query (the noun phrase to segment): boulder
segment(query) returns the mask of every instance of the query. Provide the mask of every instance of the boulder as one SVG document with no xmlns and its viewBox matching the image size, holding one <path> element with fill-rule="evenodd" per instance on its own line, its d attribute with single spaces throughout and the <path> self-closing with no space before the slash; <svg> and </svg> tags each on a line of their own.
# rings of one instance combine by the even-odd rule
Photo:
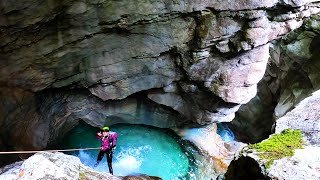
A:
<svg viewBox="0 0 320 180">
<path fill-rule="evenodd" d="M 42 152 L 34 155 L 22 162 L 18 162 L 14 164 L 5 167 L 1 169 L 0 174 L 0 179 L 12 180 L 17 179 L 26 180 L 49 179 L 93 179 L 91 180 L 98 179 L 122 179 L 106 173 L 97 172 L 86 166 L 82 164 L 79 158 L 70 155 L 66 155 L 62 153 L 54 153 Z"/>
</svg>

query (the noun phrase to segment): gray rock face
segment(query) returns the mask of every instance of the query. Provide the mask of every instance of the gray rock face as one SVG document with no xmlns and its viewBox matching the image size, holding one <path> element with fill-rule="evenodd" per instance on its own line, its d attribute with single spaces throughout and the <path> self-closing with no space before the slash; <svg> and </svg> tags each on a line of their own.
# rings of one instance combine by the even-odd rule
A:
<svg viewBox="0 0 320 180">
<path fill-rule="evenodd" d="M 229 165 L 233 158 L 233 157 L 238 156 L 243 147 L 247 145 L 243 143 L 234 141 L 224 142 L 221 137 L 217 133 L 217 125 L 214 124 L 209 126 L 204 127 L 196 128 L 175 129 L 176 133 L 185 140 L 192 142 L 196 146 L 197 146 L 206 159 L 209 161 L 212 167 L 204 167 L 207 169 L 213 168 L 216 176 L 223 174 L 226 172 Z M 205 164 L 205 161 L 200 164 Z M 214 176 L 210 178 L 215 178 Z"/>
<path fill-rule="evenodd" d="M 319 36 L 313 31 L 317 31 L 317 29 L 314 30 L 301 32 L 291 35 L 294 37 L 289 37 L 288 41 L 285 41 L 283 46 L 285 50 L 285 54 L 281 56 L 282 60 L 281 64 L 279 64 L 280 70 L 277 76 L 281 78 L 277 82 L 273 82 L 273 85 L 276 87 L 280 85 L 284 88 L 280 92 L 280 96 L 279 101 L 275 109 L 275 113 L 274 114 L 276 118 L 283 116 L 286 112 L 290 111 L 295 105 L 308 96 L 313 92 L 320 88 L 320 83 L 318 78 L 319 74 L 318 70 L 319 66 L 318 59 L 320 54 L 316 47 L 320 45 Z M 311 30 L 308 24 L 318 18 L 316 15 L 315 19 L 312 19 L 307 23 L 306 27 Z"/>
<path fill-rule="evenodd" d="M 99 1 L 95 0 L 86 2 L 78 0 L 52 1 L 43 1 L 23 0 L 18 3 L 11 1 L 2 1 L 0 11 L 0 73 L 1 99 L 4 105 L 0 109 L 5 115 L 0 119 L 2 143 L 13 149 L 33 148 L 43 148 L 73 127 L 79 118 L 94 126 L 101 126 L 107 116 L 110 124 L 119 122 L 148 124 L 160 127 L 171 127 L 191 123 L 206 125 L 218 122 L 232 121 L 239 106 L 250 101 L 257 94 L 257 84 L 262 78 L 266 68 L 269 55 L 269 43 L 300 27 L 305 19 L 320 12 L 319 4 L 313 0 L 295 1 L 276 0 L 262 1 L 258 0 L 220 1 L 197 0 L 181 1 L 138 0 L 132 1 Z M 136 93 L 145 93 L 143 97 L 147 97 L 157 103 L 172 108 L 174 112 L 163 107 L 152 106 L 152 110 L 140 111 L 142 106 L 137 99 L 129 97 Z M 22 133 L 14 134 L 19 129 L 33 129 L 24 134 L 29 139 L 21 144 L 19 138 Z M 318 82 L 315 66 L 303 66 L 313 70 L 309 75 L 312 82 Z M 317 20 L 308 22 L 311 27 L 318 27 Z M 289 49 L 296 49 L 297 45 L 293 43 Z M 51 126 L 56 127 L 51 131 L 47 131 Z M 46 97 L 48 91 L 55 92 Z M 176 112 L 183 116 L 185 120 L 179 117 Z M 59 93 L 69 94 L 64 96 Z M 101 99 L 97 100 L 92 95 Z"/>
<path fill-rule="evenodd" d="M 79 158 L 74 156 L 68 155 L 59 152 L 53 153 L 45 152 L 41 152 L 32 156 L 24 161 L 20 161 L 1 168 L 0 169 L 0 178 L 7 180 L 17 180 L 15 179 L 28 180 L 50 179 L 59 180 L 82 180 L 86 179 L 95 180 L 100 180 L 102 179 L 109 180 L 161 180 L 161 178 L 153 176 L 142 175 L 138 176 L 127 176 L 123 177 L 111 175 L 112 174 L 106 173 L 98 172 L 82 164 Z"/>
<path fill-rule="evenodd" d="M 264 139 L 268 138 L 271 133 L 271 128 L 274 123 L 273 116 L 275 104 L 274 94 L 270 90 L 266 81 L 267 80 L 262 80 L 258 85 L 258 91 L 257 95 L 248 103 L 244 105 L 242 105 L 236 113 L 236 117 L 234 119 L 229 125 L 232 130 L 239 141 L 246 142 L 255 143 L 259 142 Z"/>
<path fill-rule="evenodd" d="M 310 147 L 306 147 L 303 149 L 297 149 L 295 152 L 294 156 L 290 157 L 287 157 L 277 161 L 275 161 L 274 165 L 271 167 L 268 174 L 273 179 L 290 179 L 294 180 L 305 179 L 316 180 L 320 178 L 320 172 L 319 174 L 320 164 L 320 147 L 314 147 L 308 146 Z"/>
<path fill-rule="evenodd" d="M 263 79 L 259 82 L 258 95 L 247 104 L 242 105 L 237 114 L 235 120 L 231 123 L 234 131 L 246 142 L 257 142 L 268 137 L 268 136 L 272 130 L 272 124 L 278 119 L 294 108 L 297 104 L 312 93 L 320 88 L 319 77 L 319 53 L 318 48 L 320 44 L 319 37 L 320 28 L 319 24 L 320 20 L 319 15 L 314 15 L 304 23 L 303 28 L 306 30 L 297 30 L 288 34 L 281 40 L 276 42 L 272 42 L 270 46 L 270 59 Z"/>
<path fill-rule="evenodd" d="M 283 179 L 319 179 L 320 177 L 319 173 L 320 165 L 320 115 L 319 110 L 320 98 L 320 91 L 318 90 L 295 106 L 295 108 L 282 117 L 278 119 L 277 118 L 275 131 L 278 133 L 287 128 L 298 129 L 304 134 L 304 138 L 307 146 L 302 149 L 297 149 L 293 157 L 288 157 L 278 160 L 273 164 L 268 172 L 269 176 L 274 178 Z"/>
<path fill-rule="evenodd" d="M 0 130 L 1 129 L 0 136 L 2 141 L 5 146 L 1 146 L 1 148 L 9 148 L 14 147 L 17 149 L 32 149 L 36 147 L 41 149 L 46 147 L 49 136 L 49 132 L 48 132 L 50 120 L 41 117 L 41 114 L 37 113 L 38 107 L 37 101 L 35 97 L 34 93 L 25 91 L 21 89 L 17 89 L 1 88 L 1 101 L 4 105 L 0 106 L 0 111 L 2 115 Z M 20 137 L 24 137 L 23 139 Z"/>
<path fill-rule="evenodd" d="M 319 110 L 320 102 L 320 91 L 316 91 L 316 92 L 312 94 L 313 95 L 309 97 L 300 102 L 293 110 L 289 112 L 284 116 L 276 121 L 276 133 L 278 133 L 287 128 L 298 129 L 302 131 L 302 132 L 305 136 L 308 142 L 312 145 L 320 146 L 320 114 Z"/>
<path fill-rule="evenodd" d="M 1 88 L 1 93 L 6 93 L 7 101 L 3 101 L 6 105 L 0 107 L 0 111 L 5 117 L 0 127 L 0 135 L 2 141 L 7 146 L 1 146 L 1 148 L 7 147 L 15 150 L 30 149 L 43 149 L 48 146 L 52 145 L 64 137 L 64 135 L 78 124 L 80 120 L 84 121 L 89 124 L 95 127 L 99 127 L 108 126 L 119 123 L 136 124 L 143 124 L 163 128 L 171 128 L 180 126 L 186 122 L 179 114 L 158 105 L 149 100 L 149 101 L 131 97 L 121 101 L 105 102 L 86 91 L 79 91 L 75 93 L 69 90 L 65 91 L 61 90 L 48 92 L 44 92 L 35 94 L 30 92 Z"/>
<path fill-rule="evenodd" d="M 0 171 L 0 179 L 13 180 L 17 179 L 26 180 L 51 179 L 68 179 L 72 180 L 81 179 L 90 179 L 95 180 L 102 179 L 107 179 L 118 180 L 123 179 L 105 173 L 97 172 L 86 166 L 81 163 L 79 158 L 70 155 L 66 155 L 62 153 L 54 153 L 42 152 L 34 155 L 29 158 L 23 162 L 19 162 L 4 168 Z"/>
<path fill-rule="evenodd" d="M 299 129 L 303 133 L 305 142 L 303 149 L 296 149 L 292 157 L 285 157 L 274 161 L 270 168 L 266 169 L 263 161 L 257 156 L 258 152 L 253 151 L 243 152 L 243 156 L 250 159 L 251 162 L 253 160 L 260 165 L 259 170 L 254 173 L 258 174 L 262 174 L 268 178 L 265 179 L 277 179 L 281 180 L 290 179 L 309 179 L 316 180 L 320 178 L 319 170 L 320 166 L 320 147 L 319 142 L 320 138 L 319 134 L 320 130 L 320 122 L 319 117 L 320 115 L 319 110 L 320 92 L 319 90 L 315 92 L 310 97 L 306 98 L 295 106 L 295 108 L 282 117 L 276 120 L 275 132 L 279 133 L 285 129 L 291 128 L 292 129 Z M 236 158 L 233 164 L 241 163 L 240 159 Z M 236 167 L 240 169 L 237 171 L 244 171 L 240 167 Z"/>
<path fill-rule="evenodd" d="M 3 2 L 1 23 L 3 38 L 1 45 L 1 74 L 0 83 L 5 86 L 14 87 L 35 91 L 39 91 L 44 89 L 74 86 L 88 88 L 91 93 L 104 100 L 123 99 L 134 93 L 146 90 L 165 87 L 176 81 L 186 78 L 204 85 L 203 91 L 209 91 L 221 98 L 227 103 L 245 104 L 256 95 L 256 85 L 263 75 L 268 57 L 268 45 L 263 45 L 302 25 L 301 18 L 307 17 L 316 12 L 318 6 L 312 6 L 312 13 L 310 8 L 302 6 L 310 1 L 289 2 L 267 1 L 253 1 L 218 2 L 204 1 L 174 2 L 169 3 L 162 1 L 138 1 L 131 3 L 120 1 L 105 2 L 95 1 L 91 3 L 85 3 L 81 1 L 69 1 L 44 3 L 36 3 L 32 1 L 26 1 L 19 6 L 9 1 Z M 285 4 L 293 7 L 300 6 L 302 11 L 296 12 L 297 18 L 287 17 L 283 14 L 274 15 L 276 21 L 268 20 L 266 10 L 255 10 L 261 8 L 271 8 L 278 4 Z M 201 109 L 202 119 L 196 118 L 195 122 L 205 123 L 220 121 L 229 121 L 234 117 L 234 113 L 230 113 L 225 116 L 216 113 L 209 109 Z M 223 54 L 232 54 L 233 58 L 224 57 Z M 213 53 L 210 49 L 215 49 L 222 54 Z M 210 7 L 218 12 L 204 10 Z M 194 11 L 202 11 L 194 16 Z M 242 53 L 238 52 L 244 50 L 248 52 Z M 310 13 L 298 14 L 305 11 Z"/>
<path fill-rule="evenodd" d="M 234 117 L 234 112 L 236 112 L 241 105 L 235 104 L 227 103 L 223 101 L 217 97 L 209 93 L 199 91 L 195 91 L 191 97 L 184 93 L 180 94 L 177 92 L 170 93 L 166 93 L 161 91 L 151 91 L 148 95 L 149 98 L 155 102 L 172 108 L 181 114 L 189 119 L 193 119 L 199 124 L 203 125 L 211 123 L 222 122 L 227 122 L 231 121 Z"/>
<path fill-rule="evenodd" d="M 226 102 L 236 103 L 240 104 L 244 104 L 248 102 L 256 95 L 257 89 L 257 84 L 262 78 L 265 71 L 266 66 L 269 56 L 269 45 L 265 45 L 254 49 L 246 53 L 244 53 L 239 56 L 227 61 L 226 65 L 219 66 L 222 69 L 218 69 L 217 72 L 221 72 L 218 75 L 212 74 L 211 77 L 217 77 L 217 81 L 211 82 L 210 89 L 210 90 L 220 97 Z M 210 79 L 206 80 L 206 82 L 206 83 L 210 83 Z M 207 75 L 211 75 L 208 72 Z M 204 63 L 207 64 L 212 64 L 210 63 Z"/>
</svg>

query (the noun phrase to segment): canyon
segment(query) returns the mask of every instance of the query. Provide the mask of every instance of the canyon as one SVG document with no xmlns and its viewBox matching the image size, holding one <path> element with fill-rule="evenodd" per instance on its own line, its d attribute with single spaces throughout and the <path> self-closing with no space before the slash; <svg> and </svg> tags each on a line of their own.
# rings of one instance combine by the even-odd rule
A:
<svg viewBox="0 0 320 180">
<path fill-rule="evenodd" d="M 53 148 L 74 128 L 82 121 L 94 127 L 123 123 L 130 124 L 142 124 L 162 128 L 170 128 L 182 137 L 186 137 L 208 156 L 223 164 L 216 163 L 217 172 L 227 172 L 226 167 L 242 145 L 224 142 L 217 133 L 217 123 L 226 123 L 234 132 L 238 140 L 247 143 L 255 143 L 267 138 L 272 133 L 277 132 L 277 120 L 296 108 L 299 103 L 320 88 L 320 51 L 320 2 L 316 0 L 269 0 L 265 1 L 253 0 L 224 1 L 192 0 L 183 1 L 151 0 L 94 0 L 90 1 L 78 0 L 22 0 L 18 3 L 13 1 L 3 0 L 0 4 L 0 115 L 0 151 L 17 150 L 37 150 Z M 309 128 L 301 128 L 307 137 L 319 137 L 319 119 L 312 119 L 315 125 Z M 199 141 L 199 137 L 187 136 L 191 128 L 197 128 L 204 132 L 210 144 Z M 0 167 L 28 156 L 0 156 Z M 311 145 L 320 145 L 317 141 Z"/>
</svg>

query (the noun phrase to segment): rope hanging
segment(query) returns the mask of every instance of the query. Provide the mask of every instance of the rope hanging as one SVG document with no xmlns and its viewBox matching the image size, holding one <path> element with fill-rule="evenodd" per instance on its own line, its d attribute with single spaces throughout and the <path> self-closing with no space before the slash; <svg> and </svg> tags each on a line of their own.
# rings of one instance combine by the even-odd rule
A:
<svg viewBox="0 0 320 180">
<path fill-rule="evenodd" d="M 72 151 L 87 150 L 96 150 L 101 148 L 82 148 L 80 149 L 69 149 L 53 150 L 42 150 L 26 151 L 1 151 L 0 154 L 23 154 L 30 153 L 45 152 L 63 152 Z"/>
</svg>

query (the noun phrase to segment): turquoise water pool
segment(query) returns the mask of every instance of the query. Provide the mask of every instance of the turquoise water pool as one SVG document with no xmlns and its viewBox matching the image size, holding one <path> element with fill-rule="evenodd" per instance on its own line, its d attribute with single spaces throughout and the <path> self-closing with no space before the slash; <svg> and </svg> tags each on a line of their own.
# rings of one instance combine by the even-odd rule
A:
<svg viewBox="0 0 320 180">
<path fill-rule="evenodd" d="M 190 170 L 189 160 L 187 156 L 176 139 L 170 131 L 139 125 L 115 125 L 110 127 L 110 130 L 118 133 L 117 146 L 113 159 L 113 167 L 115 175 L 121 175 L 146 174 L 163 178 L 164 180 L 179 179 L 184 179 Z M 96 133 L 98 129 L 90 126 L 82 122 L 79 126 L 72 130 L 64 140 L 63 148 L 77 148 L 100 147 L 101 142 L 95 138 Z M 91 167 L 95 164 L 98 150 L 91 150 L 89 151 L 82 151 L 72 153 L 79 157 L 84 164 Z M 108 172 L 106 160 L 105 157 L 102 162 L 94 169 L 98 171 Z"/>
<path fill-rule="evenodd" d="M 198 152 L 198 151 L 190 142 L 182 140 L 169 130 L 140 125 L 119 124 L 110 127 L 110 130 L 118 133 L 117 146 L 113 159 L 113 166 L 114 174 L 119 176 L 144 174 L 161 177 L 165 180 L 173 180 L 177 179 L 182 180 L 199 180 L 210 179 L 216 175 L 212 167 L 212 163 Z M 99 129 L 91 126 L 83 122 L 81 122 L 78 126 L 68 133 L 64 140 L 61 148 L 81 148 L 100 147 L 101 142 L 95 138 L 96 134 Z M 96 160 L 99 150 L 92 150 L 88 151 L 78 151 L 71 153 L 79 158 L 84 164 L 93 168 L 98 171 L 104 172 L 108 172 L 108 169 L 105 156 L 101 163 L 97 167 L 93 167 L 96 162 Z M 218 126 L 218 132 L 226 142 L 233 140 L 234 136 L 231 130 L 226 126 L 222 124 Z"/>
</svg>

